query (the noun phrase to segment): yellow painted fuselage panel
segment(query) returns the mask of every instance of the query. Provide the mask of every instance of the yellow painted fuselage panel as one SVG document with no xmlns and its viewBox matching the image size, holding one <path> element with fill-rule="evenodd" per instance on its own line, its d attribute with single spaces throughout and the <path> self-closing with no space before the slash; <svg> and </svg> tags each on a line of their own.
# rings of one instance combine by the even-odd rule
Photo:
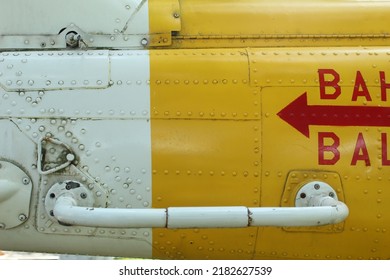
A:
<svg viewBox="0 0 390 280">
<path fill-rule="evenodd" d="M 153 207 L 184 206 L 216 206 L 245 205 L 258 206 L 260 202 L 260 182 L 261 178 L 260 153 L 261 146 L 260 91 L 249 86 L 248 58 L 246 50 L 227 50 L 155 51 L 151 53 L 151 103 L 152 159 Z M 257 234 L 257 228 L 241 230 L 234 229 L 225 231 L 201 229 L 191 230 L 154 230 L 154 253 L 155 257 L 186 258 L 246 258 L 252 256 Z"/>
<path fill-rule="evenodd" d="M 368 124 L 356 112 L 361 110 L 361 115 L 374 119 L 380 114 L 370 109 L 366 112 L 364 107 L 388 107 L 387 94 L 390 76 L 387 28 L 389 2 L 383 1 L 368 4 L 356 1 L 246 1 L 238 5 L 236 1 L 225 0 L 223 4 L 210 1 L 180 1 L 181 30 L 172 37 L 171 51 L 151 50 L 151 82 L 153 193 L 154 207 L 213 205 L 293 206 L 298 186 L 314 180 L 324 181 L 336 187 L 338 197 L 350 206 L 350 215 L 345 222 L 337 225 L 312 228 L 272 228 L 216 230 L 154 230 L 154 255 L 172 258 L 253 258 L 332 259 L 388 258 L 388 233 L 389 217 L 385 214 L 388 208 L 385 203 L 389 198 L 388 183 L 387 128 L 372 122 Z"/>
<path fill-rule="evenodd" d="M 380 73 L 389 70 L 387 48 L 335 48 L 331 50 L 323 48 L 233 49 L 151 51 L 151 107 L 153 203 L 153 207 L 184 206 L 224 206 L 228 205 L 269 206 L 293 206 L 296 191 L 290 187 L 314 180 L 326 181 L 337 188 L 338 196 L 350 206 L 350 215 L 346 222 L 335 226 L 312 228 L 259 228 L 220 230 L 201 229 L 179 230 L 155 229 L 153 233 L 153 253 L 155 257 L 207 259 L 232 258 L 288 258 L 333 259 L 386 258 L 389 219 L 386 214 L 388 195 L 388 161 L 382 158 L 382 150 L 387 148 L 385 141 L 388 129 L 354 122 L 354 115 L 348 111 L 350 107 L 381 107 L 387 104 L 382 98 Z M 309 114 L 296 117 L 308 120 L 307 128 L 295 127 L 283 119 L 280 112 L 304 94 L 307 98 L 307 106 L 317 106 L 318 116 L 304 111 L 289 114 Z M 341 112 L 341 118 L 351 118 L 351 125 L 326 124 L 326 119 Z M 358 70 L 364 77 L 364 82 L 356 78 Z M 343 106 L 341 111 L 336 106 Z"/>
</svg>

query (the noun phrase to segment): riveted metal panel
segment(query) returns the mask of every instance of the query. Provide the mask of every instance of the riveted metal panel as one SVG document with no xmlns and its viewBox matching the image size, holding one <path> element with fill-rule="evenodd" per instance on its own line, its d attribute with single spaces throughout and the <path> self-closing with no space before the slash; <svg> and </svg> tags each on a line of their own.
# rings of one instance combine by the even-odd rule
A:
<svg viewBox="0 0 390 280">
<path fill-rule="evenodd" d="M 0 42 L 0 48 L 11 49 L 53 49 L 66 47 L 65 38 L 67 33 L 74 31 L 82 35 L 83 42 L 82 46 L 90 48 L 112 47 L 143 48 L 141 42 L 142 38 L 147 38 L 149 33 L 148 0 L 118 0 L 114 1 L 96 0 L 85 0 L 81 1 L 75 0 L 65 1 L 42 0 L 29 3 L 20 0 L 10 1 L 2 0 L 1 5 L 8 8 L 0 10 L 0 32 L 2 36 Z"/>
<path fill-rule="evenodd" d="M 99 59 L 101 51 L 91 51 L 79 56 L 78 66 L 85 70 L 78 73 L 78 81 L 82 81 L 82 87 L 70 89 L 33 90 L 16 92 L 8 92 L 2 89 L 0 107 L 3 123 L 13 127 L 30 145 L 16 145 L 11 141 L 5 141 L 0 155 L 27 164 L 34 175 L 33 214 L 36 220 L 31 222 L 26 222 L 23 232 L 7 246 L 13 250 L 42 250 L 61 252 L 82 252 L 88 254 L 102 254 L 125 255 L 130 253 L 143 257 L 151 257 L 151 245 L 152 233 L 150 229 L 117 229 L 82 227 L 68 227 L 53 221 L 45 209 L 44 202 L 48 191 L 53 185 L 66 180 L 74 180 L 83 184 L 88 188 L 96 203 L 95 207 L 144 208 L 152 208 L 151 160 L 149 108 L 150 108 L 149 71 L 149 54 L 145 51 L 104 51 L 104 67 L 92 70 L 89 66 L 97 66 L 93 63 L 95 58 Z M 37 153 L 46 153 L 45 158 L 55 159 L 56 155 L 61 154 L 61 147 L 65 147 L 74 155 L 69 166 L 55 172 L 38 176 Z M 89 88 L 89 70 L 106 74 L 106 86 L 99 88 Z M 53 139 L 65 145 L 42 145 L 42 150 L 38 150 L 41 139 Z M 66 55 L 64 62 L 71 66 L 73 55 Z M 31 72 L 23 72 L 27 81 L 36 73 Z M 94 236 L 93 245 L 86 241 L 85 236 Z M 8 233 L 1 233 L 0 240 L 9 239 Z M 38 58 L 47 56 L 32 52 Z M 69 68 L 66 77 L 74 75 Z M 18 158 L 19 150 L 25 153 Z M 109 253 L 103 248 L 111 247 Z M 126 238 L 126 247 L 121 241 Z M 73 56 L 78 57 L 77 50 Z M 29 241 L 24 237 L 29 235 Z M 13 117 L 10 122 L 9 116 Z"/>
<path fill-rule="evenodd" d="M 11 87 L 16 92 L 9 92 L 3 91 L 2 95 L 3 105 L 0 109 L 0 115 L 7 116 L 33 117 L 66 118 L 117 118 L 126 119 L 141 118 L 146 119 L 149 115 L 149 55 L 147 51 L 88 51 L 81 54 L 77 51 L 68 52 L 54 52 L 56 58 L 64 62 L 65 67 L 59 66 L 52 71 L 45 70 L 45 63 L 40 60 L 48 57 L 48 63 L 52 68 L 56 68 L 56 60 L 47 53 L 38 53 L 34 52 L 24 53 L 27 57 L 36 56 L 34 66 L 43 70 L 36 72 L 32 66 L 27 66 L 28 62 L 23 64 L 24 56 L 18 59 L 14 58 L 18 63 L 18 67 L 13 66 L 11 70 L 7 69 L 7 64 L 2 65 L 12 77 Z M 2 53 L 8 57 L 13 57 L 13 53 Z M 80 67 L 73 71 L 73 62 Z M 23 84 L 18 87 L 17 80 L 23 80 Z M 2 79 L 6 87 L 8 79 Z M 20 73 L 20 78 L 14 73 Z M 28 85 L 30 80 L 32 86 Z"/>
<path fill-rule="evenodd" d="M 266 46 L 270 47 L 289 46 L 343 46 L 388 45 L 389 39 L 388 19 L 389 15 L 389 1 L 351 1 L 347 0 L 329 1 L 324 0 L 310 1 L 298 1 L 278 0 L 274 1 L 262 0 L 246 0 L 242 1 L 228 0 L 217 1 L 199 0 L 181 1 L 181 11 L 182 25 L 181 32 L 173 38 L 173 48 L 240 47 L 255 47 Z"/>
<path fill-rule="evenodd" d="M 151 94 L 152 98 L 151 111 L 151 117 L 158 119 L 219 119 L 223 120 L 258 119 L 260 115 L 259 108 L 259 90 L 248 88 L 249 82 L 249 68 L 247 51 L 243 49 L 234 50 L 214 49 L 216 50 L 177 50 L 155 51 L 151 52 L 152 68 L 151 82 L 152 88 Z"/>
<path fill-rule="evenodd" d="M 329 125 L 308 124 L 308 133 L 304 134 L 284 121 L 278 114 L 282 110 L 305 92 L 307 93 L 307 104 L 314 106 L 329 106 L 320 116 L 314 111 L 309 114 L 305 111 L 299 112 L 295 119 L 303 114 L 303 119 L 321 116 L 334 116 L 337 106 L 344 106 L 345 110 L 340 116 L 340 123 L 346 119 L 354 119 L 355 115 L 350 115 L 347 110 L 351 107 L 362 109 L 366 107 L 388 107 L 388 102 L 381 101 L 380 88 L 372 78 L 379 73 L 376 67 L 357 59 L 353 64 L 347 56 L 339 57 L 350 68 L 343 68 L 340 61 L 335 61 L 335 65 L 340 65 L 340 77 L 348 77 L 341 86 L 341 93 L 338 98 L 326 100 L 320 98 L 319 86 L 269 86 L 261 89 L 263 122 L 262 163 L 264 167 L 262 175 L 261 202 L 263 206 L 287 205 L 291 202 L 290 198 L 295 195 L 294 183 L 315 180 L 322 180 L 336 186 L 343 192 L 345 203 L 350 207 L 350 215 L 344 224 L 304 232 L 300 229 L 264 228 L 256 246 L 256 258 L 334 259 L 381 258 L 387 256 L 386 241 L 384 233 L 388 231 L 387 225 L 389 217 L 385 213 L 382 201 L 389 199 L 389 193 L 386 187 L 388 180 L 388 168 L 383 150 L 388 151 L 382 136 L 390 133 L 387 127 L 368 127 L 356 121 L 347 126 L 341 126 L 336 123 Z M 372 99 L 371 102 L 361 95 L 356 101 L 352 101 L 353 86 L 342 87 L 345 83 L 354 84 L 349 79 L 355 75 L 358 69 L 367 76 L 367 89 Z M 340 158 L 332 163 L 321 161 L 322 152 L 327 160 L 334 156 L 329 147 L 333 145 L 334 141 L 339 141 L 336 148 Z M 279 67 L 280 79 L 289 78 L 294 74 L 289 67 Z M 305 66 L 309 78 L 319 73 L 311 65 L 317 63 L 313 61 Z M 353 154 L 362 153 L 361 149 L 367 149 L 367 156 L 354 163 Z M 334 136 L 325 139 L 322 145 L 320 136 L 325 134 Z M 364 138 L 365 143 L 359 148 L 359 135 Z M 363 159 L 370 159 L 369 163 Z M 338 190 L 337 195 L 342 195 Z"/>
<path fill-rule="evenodd" d="M 281 87 L 295 87 L 299 86 L 312 87 L 319 87 L 319 69 L 334 69 L 340 76 L 340 86 L 345 87 L 354 87 L 357 73 L 360 69 L 367 86 L 380 87 L 380 78 L 379 71 L 384 71 L 390 67 L 389 59 L 390 55 L 388 48 L 382 47 L 378 47 L 360 48 L 362 47 L 350 48 L 341 47 L 339 48 L 291 48 L 251 49 L 248 51 L 250 59 L 251 79 L 251 85 L 255 86 L 268 87 L 276 86 Z M 332 81 L 332 76 L 325 78 Z"/>
<path fill-rule="evenodd" d="M 109 84 L 110 66 L 109 62 L 108 51 L 91 52 L 81 51 L 56 51 L 54 52 L 3 52 L 0 56 L 0 85 L 7 91 L 34 91 L 43 90 L 45 91 L 71 89 L 98 89 L 107 88 Z"/>
<path fill-rule="evenodd" d="M 259 206 L 259 179 L 261 175 L 260 165 L 261 129 L 259 99 L 259 91 L 250 87 L 248 61 L 246 50 L 218 50 L 151 51 L 151 108 L 153 203 L 154 207 L 205 206 L 230 206 L 234 205 Z M 154 257 L 209 259 L 228 258 L 250 258 L 253 252 L 257 229 L 252 229 L 233 230 L 227 229 L 222 233 L 212 229 L 177 230 L 153 229 Z"/>
</svg>

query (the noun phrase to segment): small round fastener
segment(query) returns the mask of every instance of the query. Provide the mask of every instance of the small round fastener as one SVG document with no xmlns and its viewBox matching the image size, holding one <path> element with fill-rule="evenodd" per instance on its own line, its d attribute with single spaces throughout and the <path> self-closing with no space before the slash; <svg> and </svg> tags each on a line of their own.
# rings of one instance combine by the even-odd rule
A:
<svg viewBox="0 0 390 280">
<path fill-rule="evenodd" d="M 26 177 L 25 176 L 22 180 L 22 181 L 24 185 L 28 185 L 30 183 L 30 179 Z"/>
<path fill-rule="evenodd" d="M 70 153 L 66 155 L 67 162 L 68 161 L 70 162 L 73 161 L 75 158 L 74 154 Z"/>
<path fill-rule="evenodd" d="M 27 216 L 24 214 L 20 214 L 18 217 L 18 218 L 20 221 L 24 221 L 27 220 Z"/>
<path fill-rule="evenodd" d="M 146 46 L 148 45 L 148 40 L 146 38 L 142 38 L 144 39 L 141 39 L 141 45 L 145 47 Z"/>
</svg>

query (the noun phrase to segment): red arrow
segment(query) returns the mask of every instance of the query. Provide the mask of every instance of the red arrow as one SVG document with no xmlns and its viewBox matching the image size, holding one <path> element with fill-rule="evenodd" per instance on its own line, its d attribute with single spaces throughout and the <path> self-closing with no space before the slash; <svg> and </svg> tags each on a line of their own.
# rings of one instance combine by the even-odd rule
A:
<svg viewBox="0 0 390 280">
<path fill-rule="evenodd" d="M 277 115 L 296 129 L 307 137 L 309 138 L 309 125 L 332 126 L 365 126 L 386 127 L 390 127 L 390 107 L 351 106 L 340 106 L 318 105 L 307 105 L 307 93 L 305 92 L 279 112 Z"/>
</svg>

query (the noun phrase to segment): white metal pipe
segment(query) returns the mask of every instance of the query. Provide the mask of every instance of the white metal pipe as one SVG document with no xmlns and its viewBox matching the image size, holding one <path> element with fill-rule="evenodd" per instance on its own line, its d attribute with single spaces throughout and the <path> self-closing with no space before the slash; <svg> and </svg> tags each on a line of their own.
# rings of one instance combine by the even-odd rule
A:
<svg viewBox="0 0 390 280">
<path fill-rule="evenodd" d="M 315 226 L 338 223 L 343 221 L 349 214 L 348 208 L 345 204 L 330 197 L 313 198 L 312 203 L 315 204 L 311 207 L 277 207 L 273 208 L 267 207 L 249 208 L 240 206 L 226 207 L 173 207 L 165 209 L 128 209 L 106 208 L 93 208 L 77 206 L 77 202 L 72 197 L 62 196 L 57 199 L 53 211 L 54 217 L 62 224 L 92 227 L 125 228 L 240 228 L 252 226 Z"/>
<path fill-rule="evenodd" d="M 168 213 L 167 224 L 168 228 L 196 228 L 194 227 L 203 228 L 237 228 L 248 227 L 248 207 L 236 207 L 172 207 L 168 208 Z"/>
<path fill-rule="evenodd" d="M 250 215 L 251 219 L 250 222 L 250 226 L 276 226 L 280 227 L 289 226 L 317 226 L 329 224 L 333 224 L 335 212 L 335 207 L 329 206 L 322 206 L 320 207 L 283 207 L 273 208 L 269 207 L 257 208 L 249 208 Z"/>
<path fill-rule="evenodd" d="M 108 208 L 102 208 L 84 207 L 76 206 L 76 202 L 73 198 L 64 196 L 65 197 L 59 197 L 54 208 L 53 213 L 57 220 L 63 224 L 93 227 L 124 228 L 166 228 L 166 209 L 130 209 Z"/>
<path fill-rule="evenodd" d="M 346 204 L 340 201 L 336 200 L 329 196 L 325 196 L 321 197 L 317 196 L 311 197 L 309 203 L 314 206 L 325 207 L 332 207 L 332 214 L 331 223 L 335 224 L 343 221 L 347 218 L 349 214 L 349 210 Z"/>
</svg>

